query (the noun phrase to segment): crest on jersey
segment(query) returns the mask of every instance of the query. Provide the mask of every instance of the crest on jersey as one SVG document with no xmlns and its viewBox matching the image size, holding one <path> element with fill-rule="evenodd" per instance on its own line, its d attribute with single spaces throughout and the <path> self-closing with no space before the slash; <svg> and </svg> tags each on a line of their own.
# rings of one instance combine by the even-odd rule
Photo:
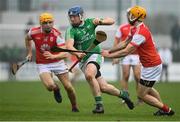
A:
<svg viewBox="0 0 180 122">
<path fill-rule="evenodd" d="M 47 44 L 43 44 L 43 46 L 42 44 L 40 48 L 41 52 L 48 51 L 50 50 L 50 46 Z"/>
</svg>

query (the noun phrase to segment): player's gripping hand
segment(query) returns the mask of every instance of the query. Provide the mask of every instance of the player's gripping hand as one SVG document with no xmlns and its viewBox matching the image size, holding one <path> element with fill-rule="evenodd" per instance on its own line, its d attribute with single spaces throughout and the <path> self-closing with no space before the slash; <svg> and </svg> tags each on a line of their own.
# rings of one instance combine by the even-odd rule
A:
<svg viewBox="0 0 180 122">
<path fill-rule="evenodd" d="M 27 54 L 26 59 L 28 59 L 28 61 L 32 61 L 32 53 L 28 53 L 28 56 Z"/>
<path fill-rule="evenodd" d="M 49 51 L 45 51 L 43 54 L 43 56 L 47 59 L 56 59 L 57 58 L 56 55 L 51 54 Z"/>
<path fill-rule="evenodd" d="M 87 55 L 84 53 L 76 53 L 76 58 L 77 56 L 78 60 L 80 60 L 85 56 Z"/>
<path fill-rule="evenodd" d="M 110 50 L 102 50 L 101 55 L 104 57 L 108 58 L 110 54 L 109 51 Z"/>
</svg>

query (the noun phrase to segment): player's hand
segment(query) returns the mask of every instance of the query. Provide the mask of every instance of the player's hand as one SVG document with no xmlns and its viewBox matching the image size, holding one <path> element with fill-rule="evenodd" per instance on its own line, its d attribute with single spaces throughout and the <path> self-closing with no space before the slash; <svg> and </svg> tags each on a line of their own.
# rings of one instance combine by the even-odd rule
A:
<svg viewBox="0 0 180 122">
<path fill-rule="evenodd" d="M 28 53 L 28 56 L 27 54 L 26 59 L 29 59 L 27 60 L 32 61 L 32 53 Z"/>
<path fill-rule="evenodd" d="M 115 58 L 114 60 L 113 58 L 112 65 L 117 64 L 119 63 L 119 59 L 117 58 Z"/>
<path fill-rule="evenodd" d="M 99 25 L 102 24 L 101 21 L 102 23 L 101 19 L 97 18 L 96 17 L 93 21 L 93 22 L 95 25 Z"/>
<path fill-rule="evenodd" d="M 85 56 L 87 55 L 84 53 L 76 53 L 76 57 L 80 60 Z"/>
<path fill-rule="evenodd" d="M 109 51 L 110 50 L 102 50 L 101 54 L 103 57 L 107 57 L 108 58 L 110 54 Z"/>
<path fill-rule="evenodd" d="M 51 54 L 49 51 L 45 51 L 43 54 L 43 56 L 47 59 L 56 59 L 56 55 Z"/>
</svg>

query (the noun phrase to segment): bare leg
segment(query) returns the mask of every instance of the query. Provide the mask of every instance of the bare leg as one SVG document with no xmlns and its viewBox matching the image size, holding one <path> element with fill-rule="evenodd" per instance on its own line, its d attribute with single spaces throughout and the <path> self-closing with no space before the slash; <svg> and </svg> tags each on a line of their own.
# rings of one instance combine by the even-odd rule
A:
<svg viewBox="0 0 180 122">
<path fill-rule="evenodd" d="M 115 87 L 112 85 L 107 83 L 103 77 L 102 76 L 98 78 L 97 79 L 100 86 L 101 91 L 108 94 L 119 97 L 120 95 L 120 90 Z"/>
<path fill-rule="evenodd" d="M 75 108 L 77 108 L 76 96 L 75 91 L 70 81 L 69 82 L 69 78 L 68 73 L 64 73 L 62 74 L 58 74 L 57 76 L 62 83 L 67 93 L 71 103 L 72 107 L 72 109 Z"/>
<path fill-rule="evenodd" d="M 72 83 L 74 84 L 79 78 L 81 74 L 81 72 L 76 66 L 73 70 L 73 76 L 71 80 Z"/>
<path fill-rule="evenodd" d="M 140 80 L 140 78 L 141 66 L 139 65 L 133 65 L 132 67 L 134 75 L 134 78 L 136 82 L 136 92 L 138 89 L 138 84 Z"/>
<path fill-rule="evenodd" d="M 49 72 L 46 72 L 42 73 L 39 75 L 41 80 L 45 86 L 49 91 L 51 91 L 56 88 L 57 88 L 57 86 L 54 82 L 52 78 L 52 74 Z"/>
<path fill-rule="evenodd" d="M 134 65 L 132 66 L 134 77 L 136 84 L 136 93 L 138 90 L 140 78 L 141 66 L 139 63 L 138 65 Z M 143 103 L 143 102 L 138 96 L 137 99 L 136 105 L 139 105 Z"/>
<path fill-rule="evenodd" d="M 100 77 L 97 79 L 100 86 L 101 91 L 108 94 L 115 96 L 116 96 L 123 99 L 129 108 L 129 109 L 133 109 L 134 108 L 134 104 L 133 103 L 130 99 L 127 91 L 121 90 L 123 91 L 118 90 L 117 88 L 112 85 L 107 83 L 103 78 L 104 77 Z"/>
<path fill-rule="evenodd" d="M 96 72 L 97 74 L 97 69 L 95 65 L 90 63 L 91 64 L 88 64 L 85 71 L 85 75 L 86 79 L 88 82 L 90 86 L 92 93 L 94 97 L 99 96 L 101 96 L 101 93 L 99 85 L 96 78 L 95 79 Z"/>
<path fill-rule="evenodd" d="M 122 65 L 122 77 L 123 77 L 121 81 L 120 82 L 122 89 L 128 91 L 128 83 L 130 72 L 130 65 Z"/>
<path fill-rule="evenodd" d="M 62 99 L 58 85 L 53 81 L 52 77 L 52 73 L 48 72 L 45 72 L 40 74 L 40 78 L 45 86 L 49 91 L 53 91 L 54 93 L 54 97 L 56 101 L 56 102 L 61 103 L 62 101 Z"/>
<path fill-rule="evenodd" d="M 149 91 L 148 94 L 156 98 L 161 102 L 162 102 L 160 95 L 158 91 L 152 87 Z"/>
<path fill-rule="evenodd" d="M 96 103 L 96 108 L 92 110 L 94 111 L 91 112 L 96 113 L 104 113 L 103 103 L 102 102 L 101 91 L 98 83 L 96 78 L 95 77 L 97 73 L 97 67 L 94 65 L 96 64 L 90 63 L 86 66 L 85 73 L 86 80 L 87 80 L 89 84 L 93 95 Z"/>
<path fill-rule="evenodd" d="M 165 105 L 155 97 L 151 95 L 148 94 L 148 92 L 149 92 L 151 88 L 144 86 L 140 84 L 139 83 L 138 95 L 144 102 L 152 106 L 156 107 L 160 109 L 163 109 L 161 108 Z"/>
</svg>

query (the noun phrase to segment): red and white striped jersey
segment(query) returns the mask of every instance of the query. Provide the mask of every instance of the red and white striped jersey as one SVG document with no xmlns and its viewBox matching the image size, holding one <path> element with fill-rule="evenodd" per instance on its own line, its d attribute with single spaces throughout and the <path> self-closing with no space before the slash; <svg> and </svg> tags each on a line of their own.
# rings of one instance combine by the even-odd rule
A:
<svg viewBox="0 0 180 122">
<path fill-rule="evenodd" d="M 39 64 L 44 64 L 57 62 L 60 60 L 54 59 L 55 60 L 49 59 L 45 59 L 45 57 L 43 55 L 44 51 L 50 51 L 50 49 L 54 46 L 63 46 L 65 45 L 65 41 L 61 36 L 61 34 L 57 29 L 53 28 L 50 33 L 47 34 L 42 32 L 42 31 L 41 27 L 33 27 L 35 28 L 31 28 L 28 33 L 29 38 L 33 40 L 35 44 L 36 52 L 36 63 Z M 52 52 L 50 52 L 53 54 L 56 54 Z"/>
</svg>

